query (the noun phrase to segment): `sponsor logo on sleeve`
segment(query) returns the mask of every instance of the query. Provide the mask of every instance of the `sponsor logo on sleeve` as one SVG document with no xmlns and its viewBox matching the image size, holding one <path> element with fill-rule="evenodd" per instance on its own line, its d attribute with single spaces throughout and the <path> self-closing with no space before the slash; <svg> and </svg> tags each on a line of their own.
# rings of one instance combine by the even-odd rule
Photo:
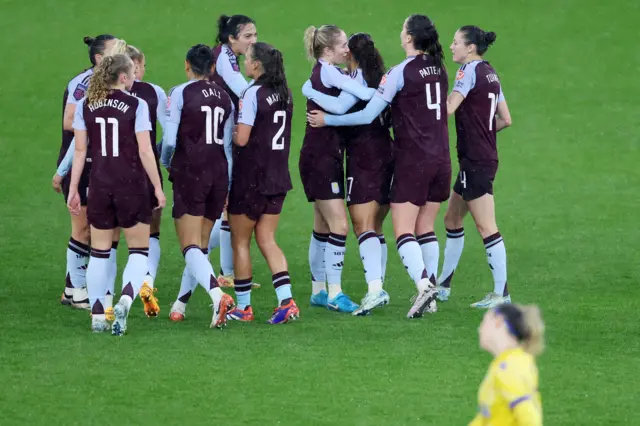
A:
<svg viewBox="0 0 640 426">
<path fill-rule="evenodd" d="M 85 94 L 88 87 L 86 84 L 79 83 L 76 87 L 73 93 L 73 98 L 77 101 L 81 100 L 85 95 Z"/>
<path fill-rule="evenodd" d="M 378 93 L 383 94 L 384 94 L 384 85 L 386 84 L 387 78 L 387 74 L 384 74 L 382 78 L 381 79 L 378 89 L 377 88 Z"/>
<path fill-rule="evenodd" d="M 456 81 L 462 80 L 464 77 L 464 72 L 461 68 L 460 70 L 458 70 L 456 77 Z"/>
</svg>

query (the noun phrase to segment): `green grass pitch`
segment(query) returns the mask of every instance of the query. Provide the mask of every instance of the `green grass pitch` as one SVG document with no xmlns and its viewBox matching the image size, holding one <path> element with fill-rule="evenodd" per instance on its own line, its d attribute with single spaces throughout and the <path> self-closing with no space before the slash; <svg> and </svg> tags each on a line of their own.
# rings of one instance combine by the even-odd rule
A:
<svg viewBox="0 0 640 426">
<path fill-rule="evenodd" d="M 324 1 L 187 1 L 152 0 L 95 2 L 1 0 L 2 54 L 0 69 L 0 168 L 2 175 L 0 214 L 0 425 L 141 424 L 354 425 L 463 425 L 475 415 L 476 391 L 491 358 L 478 349 L 476 330 L 482 315 L 466 307 L 492 287 L 481 240 L 468 219 L 466 247 L 455 279 L 453 298 L 435 315 L 415 322 L 404 319 L 414 289 L 394 248 L 390 220 L 385 229 L 390 244 L 388 278 L 391 305 L 364 319 L 308 308 L 310 288 L 307 259 L 312 209 L 305 201 L 296 166 L 304 128 L 304 103 L 299 90 L 312 68 L 303 56 L 302 33 L 309 24 L 336 23 L 349 32 L 371 32 L 389 67 L 404 59 L 398 36 L 405 16 L 424 12 L 435 20 L 445 49 L 459 25 L 476 24 L 499 35 L 486 57 L 498 70 L 513 117 L 513 126 L 499 135 L 500 170 L 496 182 L 497 218 L 507 246 L 510 288 L 515 301 L 540 304 L 547 323 L 548 349 L 539 362 L 546 425 L 639 425 L 636 375 L 640 371 L 639 254 L 640 120 L 636 23 L 640 8 L 634 1 L 591 2 L 573 0 L 505 1 Z M 59 306 L 70 221 L 61 197 L 49 188 L 60 143 L 61 97 L 67 81 L 88 64 L 82 36 L 110 32 L 143 49 L 147 57 L 147 79 L 167 89 L 184 81 L 183 61 L 186 50 L 195 43 L 213 43 L 218 14 L 244 13 L 257 19 L 259 37 L 284 51 L 287 75 L 296 99 L 291 168 L 295 188 L 286 201 L 278 238 L 288 259 L 296 297 L 303 313 L 300 321 L 277 328 L 264 324 L 276 302 L 267 267 L 255 249 L 254 278 L 264 286 L 252 295 L 258 318 L 253 324 L 232 324 L 223 332 L 208 329 L 210 310 L 205 292 L 197 290 L 184 323 L 174 324 L 166 318 L 178 288 L 183 261 L 168 210 L 164 214 L 161 263 L 157 283 L 162 310 L 160 319 L 146 320 L 139 301 L 133 307 L 128 335 L 120 339 L 89 333 L 89 314 Z M 349 237 L 343 287 L 358 300 L 364 294 L 365 284 L 355 238 Z M 456 67 L 447 53 L 448 73 L 453 80 Z M 445 239 L 440 216 L 437 229 L 442 248 Z"/>
</svg>

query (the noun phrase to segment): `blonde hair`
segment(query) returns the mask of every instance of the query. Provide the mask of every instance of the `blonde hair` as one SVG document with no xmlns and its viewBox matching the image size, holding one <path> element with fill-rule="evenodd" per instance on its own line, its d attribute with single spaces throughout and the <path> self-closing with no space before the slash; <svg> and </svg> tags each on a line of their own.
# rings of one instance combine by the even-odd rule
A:
<svg viewBox="0 0 640 426">
<path fill-rule="evenodd" d="M 340 28 L 334 25 L 322 25 L 319 29 L 314 26 L 310 26 L 305 30 L 303 39 L 306 53 L 309 60 L 313 62 L 321 57 L 325 48 L 332 48 L 336 43 L 337 38 L 341 35 L 342 31 Z"/>
<path fill-rule="evenodd" d="M 133 62 L 129 57 L 123 54 L 116 54 L 112 56 L 106 56 L 95 70 L 91 80 L 87 93 L 87 103 L 93 103 L 105 99 L 109 94 L 111 90 L 111 86 L 117 82 L 121 74 L 128 72 L 134 67 Z"/>
<path fill-rule="evenodd" d="M 119 54 L 126 54 L 128 46 L 125 40 L 119 39 L 118 38 L 111 48 L 106 53 L 105 51 L 105 56 L 111 56 Z"/>
<path fill-rule="evenodd" d="M 143 61 L 144 57 L 144 56 L 143 52 L 139 49 L 132 45 L 128 45 L 126 48 L 126 54 L 134 61 L 139 63 Z"/>
<path fill-rule="evenodd" d="M 503 304 L 495 308 L 495 312 L 503 317 L 510 334 L 516 338 L 526 352 L 532 355 L 536 356 L 542 353 L 544 349 L 544 335 L 545 327 L 541 315 L 539 307 L 535 305 L 530 305 L 524 306 L 516 304 Z"/>
</svg>

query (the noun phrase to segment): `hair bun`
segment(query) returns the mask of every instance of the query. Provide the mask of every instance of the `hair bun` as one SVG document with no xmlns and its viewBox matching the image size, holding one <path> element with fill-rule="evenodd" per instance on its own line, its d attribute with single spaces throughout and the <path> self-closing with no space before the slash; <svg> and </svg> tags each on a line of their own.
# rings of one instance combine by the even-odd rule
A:
<svg viewBox="0 0 640 426">
<path fill-rule="evenodd" d="M 496 40 L 497 36 L 495 32 L 488 32 L 484 34 L 484 39 L 487 44 L 490 45 Z"/>
<path fill-rule="evenodd" d="M 83 38 L 83 42 L 87 45 L 90 46 L 94 43 L 95 39 L 94 37 L 86 36 Z"/>
</svg>

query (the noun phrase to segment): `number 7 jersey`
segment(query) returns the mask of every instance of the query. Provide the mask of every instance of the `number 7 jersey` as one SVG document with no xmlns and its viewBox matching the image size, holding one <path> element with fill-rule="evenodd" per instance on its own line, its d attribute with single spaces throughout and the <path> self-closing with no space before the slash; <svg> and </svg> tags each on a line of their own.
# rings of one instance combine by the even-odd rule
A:
<svg viewBox="0 0 640 426">
<path fill-rule="evenodd" d="M 458 158 L 461 163 L 468 162 L 479 164 L 486 163 L 494 163 L 498 161 L 496 138 L 496 124 L 495 115 L 498 103 L 504 101 L 503 95 L 499 79 L 493 67 L 486 61 L 476 60 L 463 65 L 458 70 L 453 90 L 460 93 L 465 98 L 456 111 L 455 116 Z"/>
</svg>

